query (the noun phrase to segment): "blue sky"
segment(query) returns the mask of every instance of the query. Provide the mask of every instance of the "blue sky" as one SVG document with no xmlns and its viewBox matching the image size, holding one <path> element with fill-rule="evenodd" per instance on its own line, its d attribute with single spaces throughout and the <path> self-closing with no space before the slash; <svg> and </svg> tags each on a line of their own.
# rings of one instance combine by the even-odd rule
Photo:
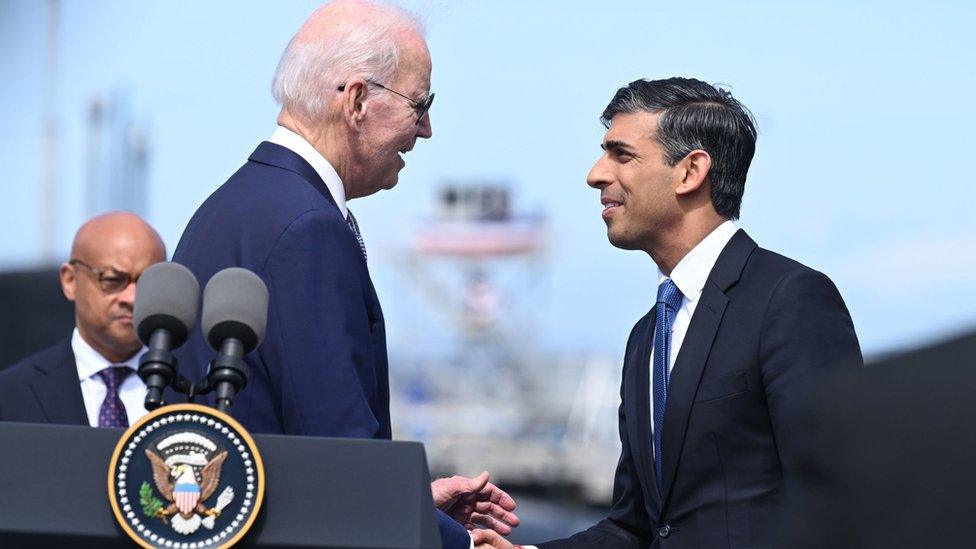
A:
<svg viewBox="0 0 976 549">
<path fill-rule="evenodd" d="M 522 208 L 547 214 L 550 238 L 545 283 L 518 297 L 537 313 L 541 342 L 556 349 L 590 349 L 620 353 L 632 323 L 649 308 L 654 295 L 654 268 L 647 255 L 614 249 L 606 240 L 597 192 L 584 185 L 603 133 L 597 117 L 617 87 L 639 77 L 692 76 L 725 85 L 754 112 L 759 124 L 758 150 L 748 180 L 740 224 L 761 244 L 830 274 L 845 297 L 867 354 L 903 347 L 976 328 L 976 223 L 972 205 L 974 177 L 967 158 L 976 143 L 976 37 L 976 6 L 962 2 L 699 2 L 692 5 L 656 2 L 440 1 L 402 3 L 426 18 L 434 68 L 433 138 L 411 152 L 397 188 L 352 203 L 370 250 L 371 268 L 389 320 L 391 344 L 403 343 L 420 298 L 407 298 L 409 283 L 396 262 L 416 221 L 433 211 L 435 191 L 445 179 L 509 181 Z M 185 224 L 201 201 L 239 167 L 259 141 L 271 135 L 277 110 L 269 94 L 270 79 L 281 50 L 317 2 L 63 1 L 57 113 L 60 133 L 59 194 L 54 203 L 40 204 L 43 70 L 47 3 L 27 0 L 1 0 L 0 5 L 0 78 L 2 82 L 0 157 L 7 175 L 0 188 L 0 267 L 16 267 L 39 262 L 41 208 L 55 209 L 62 256 L 83 216 L 84 114 L 92 94 L 127 93 L 135 117 L 150 129 L 150 218 L 172 251 Z"/>
</svg>

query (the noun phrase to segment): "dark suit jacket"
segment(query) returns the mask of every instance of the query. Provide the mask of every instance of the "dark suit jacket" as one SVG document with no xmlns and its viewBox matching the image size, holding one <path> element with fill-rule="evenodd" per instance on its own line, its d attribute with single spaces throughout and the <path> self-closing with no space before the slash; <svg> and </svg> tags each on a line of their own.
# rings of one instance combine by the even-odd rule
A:
<svg viewBox="0 0 976 549">
<path fill-rule="evenodd" d="M 663 494 L 656 488 L 650 417 L 650 363 L 656 313 L 654 309 L 637 322 L 629 338 L 624 364 L 619 419 L 622 452 L 617 468 L 612 506 L 607 520 L 568 539 L 542 544 L 546 548 L 565 547 L 745 548 L 765 546 L 775 530 L 783 502 L 795 480 L 818 464 L 809 462 L 815 408 L 810 387 L 835 373 L 864 365 L 851 319 L 838 290 L 825 275 L 760 247 L 741 230 L 731 238 L 709 275 L 672 370 L 663 435 Z"/>
<path fill-rule="evenodd" d="M 383 314 L 360 248 L 324 182 L 306 161 L 285 147 L 263 141 L 252 154 L 247 163 L 205 201 L 190 220 L 172 259 L 191 269 L 203 287 L 214 273 L 228 267 L 244 267 L 258 274 L 267 285 L 270 296 L 267 328 L 262 346 L 248 356 L 248 384 L 238 395 L 230 411 L 249 431 L 260 433 L 387 439 L 391 438 L 387 352 Z M 190 339 L 177 353 L 182 369 L 196 379 L 204 377 L 208 362 L 216 355 L 196 329 Z M 467 547 L 469 539 L 462 526 L 439 514 L 445 543 Z"/>
<path fill-rule="evenodd" d="M 0 372 L 0 421 L 85 425 L 89 425 L 71 344 L 71 338 L 67 338 L 50 347 L 32 355 Z"/>
</svg>

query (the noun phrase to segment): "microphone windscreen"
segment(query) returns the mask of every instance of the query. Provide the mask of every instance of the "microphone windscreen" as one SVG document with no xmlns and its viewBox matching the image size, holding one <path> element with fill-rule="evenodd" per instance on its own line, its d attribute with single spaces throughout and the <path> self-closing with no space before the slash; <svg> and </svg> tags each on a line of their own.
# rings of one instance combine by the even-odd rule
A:
<svg viewBox="0 0 976 549">
<path fill-rule="evenodd" d="M 139 339 L 148 346 L 151 334 L 156 330 L 162 328 L 170 332 L 172 339 L 172 347 L 175 348 L 183 344 L 195 323 L 199 300 L 199 283 L 191 271 L 178 263 L 168 262 L 160 262 L 149 267 L 140 275 L 137 284 L 133 318 Z"/>
<path fill-rule="evenodd" d="M 243 343 L 245 353 L 251 352 L 261 343 L 266 329 L 269 294 L 266 286 L 259 276 L 247 269 L 232 267 L 216 273 L 207 284 L 204 290 L 203 308 L 201 329 L 210 346 L 219 351 L 221 343 L 229 337 L 234 337 Z"/>
</svg>

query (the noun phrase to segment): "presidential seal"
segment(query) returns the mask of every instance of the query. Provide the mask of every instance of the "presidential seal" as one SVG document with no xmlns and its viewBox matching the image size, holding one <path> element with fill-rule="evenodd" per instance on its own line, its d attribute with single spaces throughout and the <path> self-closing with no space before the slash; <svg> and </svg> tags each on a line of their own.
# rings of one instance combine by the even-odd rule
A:
<svg viewBox="0 0 976 549">
<path fill-rule="evenodd" d="M 117 521 L 128 535 L 143 548 L 202 549 L 232 546 L 244 536 L 256 518 L 263 500 L 264 476 L 262 460 L 251 437 L 233 418 L 212 408 L 194 404 L 179 404 L 160 408 L 144 417 L 125 432 L 114 451 L 109 469 L 108 486 L 110 502 Z"/>
</svg>

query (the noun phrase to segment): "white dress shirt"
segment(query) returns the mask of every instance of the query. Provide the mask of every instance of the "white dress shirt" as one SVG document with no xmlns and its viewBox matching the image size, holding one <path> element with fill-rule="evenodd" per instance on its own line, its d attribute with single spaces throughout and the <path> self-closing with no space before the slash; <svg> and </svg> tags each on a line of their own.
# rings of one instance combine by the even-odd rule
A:
<svg viewBox="0 0 976 549">
<path fill-rule="evenodd" d="M 329 161 L 301 136 L 282 126 L 278 126 L 269 142 L 282 146 L 297 154 L 309 163 L 325 184 L 336 203 L 344 219 L 347 218 L 346 198 L 343 184 L 336 171 Z"/>
<path fill-rule="evenodd" d="M 708 276 L 722 251 L 738 229 L 732 221 L 725 221 L 698 244 L 675 266 L 670 277 L 684 297 L 675 317 L 671 333 L 671 342 L 668 371 L 670 375 L 681 347 Z M 654 428 L 653 359 L 653 345 L 649 366 L 651 371 L 649 391 L 651 395 L 651 416 L 652 429 Z M 669 278 L 658 269 L 658 286 Z"/>
<path fill-rule="evenodd" d="M 147 413 L 144 404 L 147 391 L 144 383 L 137 374 L 139 359 L 148 350 L 144 347 L 132 357 L 123 363 L 112 363 L 90 346 L 80 335 L 76 327 L 72 334 L 71 344 L 79 377 L 81 390 L 89 422 L 92 427 L 97 427 L 100 409 L 107 392 L 107 387 L 98 372 L 108 367 L 118 364 L 131 368 L 133 372 L 126 377 L 119 389 L 119 396 L 125 408 L 130 426 Z"/>
</svg>

